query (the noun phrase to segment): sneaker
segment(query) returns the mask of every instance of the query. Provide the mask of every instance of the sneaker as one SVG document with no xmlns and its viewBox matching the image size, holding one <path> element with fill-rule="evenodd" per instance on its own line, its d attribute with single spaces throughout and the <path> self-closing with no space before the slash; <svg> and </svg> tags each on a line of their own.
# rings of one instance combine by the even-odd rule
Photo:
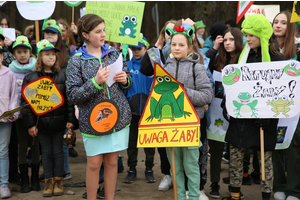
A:
<svg viewBox="0 0 300 200">
<path fill-rule="evenodd" d="M 253 171 L 250 175 L 252 179 L 253 179 L 255 184 L 260 184 L 260 173 L 255 171 Z"/>
<path fill-rule="evenodd" d="M 166 191 L 170 189 L 172 186 L 173 185 L 172 178 L 170 175 L 165 175 L 161 181 L 158 187 L 158 190 L 162 191 Z"/>
<path fill-rule="evenodd" d="M 72 157 L 77 157 L 78 155 L 77 151 L 75 150 L 73 149 L 75 148 L 69 148 L 69 156 Z"/>
<path fill-rule="evenodd" d="M 45 181 L 44 174 L 44 173 L 40 175 L 39 176 L 39 180 L 40 182 L 44 182 Z"/>
<path fill-rule="evenodd" d="M 64 182 L 65 180 L 69 180 L 72 179 L 72 175 L 69 173 L 70 174 L 65 174 L 63 177 Z"/>
<path fill-rule="evenodd" d="M 97 192 L 97 199 L 105 199 L 105 193 L 104 186 L 101 190 L 100 187 Z"/>
<path fill-rule="evenodd" d="M 222 179 L 225 184 L 229 184 L 230 182 L 230 178 L 229 177 L 225 177 Z"/>
<path fill-rule="evenodd" d="M 244 177 L 243 175 L 242 184 L 243 185 L 251 185 L 252 184 L 250 175 L 248 174 L 247 173 L 247 177 Z"/>
<path fill-rule="evenodd" d="M 227 163 L 229 163 L 229 155 L 230 154 L 227 153 L 223 154 L 222 159 L 224 161 Z"/>
<path fill-rule="evenodd" d="M 189 196 L 188 195 L 189 191 L 186 191 L 186 200 L 189 200 Z"/>
<path fill-rule="evenodd" d="M 204 190 L 202 190 L 201 189 L 200 194 L 199 200 L 209 200 L 209 199 L 206 195 Z"/>
<path fill-rule="evenodd" d="M 11 197 L 11 193 L 8 187 L 8 185 L 1 185 L 0 187 L 1 199 L 7 198 Z"/>
<path fill-rule="evenodd" d="M 133 183 L 134 180 L 136 180 L 136 169 L 133 169 L 128 171 L 127 170 L 128 174 L 125 179 L 124 182 L 127 183 Z"/>
<path fill-rule="evenodd" d="M 278 191 L 279 192 L 275 192 L 274 195 L 274 200 L 285 200 L 286 198 L 286 196 L 284 192 Z"/>
<path fill-rule="evenodd" d="M 210 189 L 209 196 L 213 198 L 220 198 L 219 190 L 220 188 L 219 184 L 217 182 L 213 182 L 210 187 Z"/>
<path fill-rule="evenodd" d="M 153 175 L 153 170 L 147 170 L 145 171 L 145 175 L 147 182 L 148 183 L 155 183 L 156 181 Z"/>
<path fill-rule="evenodd" d="M 244 196 L 242 192 L 240 192 L 240 199 L 244 199 Z M 231 194 L 230 185 L 228 187 L 228 193 Z"/>
<path fill-rule="evenodd" d="M 292 196 L 288 196 L 286 200 L 299 200 L 299 198 Z"/>
</svg>

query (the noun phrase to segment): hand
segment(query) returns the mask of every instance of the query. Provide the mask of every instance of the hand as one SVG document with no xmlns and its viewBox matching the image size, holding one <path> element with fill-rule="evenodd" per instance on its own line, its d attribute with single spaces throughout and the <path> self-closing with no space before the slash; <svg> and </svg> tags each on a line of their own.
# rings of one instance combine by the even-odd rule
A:
<svg viewBox="0 0 300 200">
<path fill-rule="evenodd" d="M 28 131 L 29 135 L 33 137 L 37 136 L 38 130 L 36 126 L 34 126 L 28 129 Z"/>
<path fill-rule="evenodd" d="M 155 46 L 161 50 L 162 49 L 162 45 L 160 41 L 161 40 L 157 40 L 157 43 L 156 41 Z"/>
<path fill-rule="evenodd" d="M 95 77 L 95 80 L 98 85 L 102 85 L 101 84 L 107 81 L 109 74 L 110 69 L 108 68 L 104 68 L 103 70 L 102 66 L 103 65 L 101 65 Z"/>
<path fill-rule="evenodd" d="M 77 27 L 73 21 L 71 24 L 71 30 L 76 36 L 78 32 L 78 31 Z"/>
<path fill-rule="evenodd" d="M 11 39 L 5 36 L 4 44 L 7 46 L 11 46 L 13 42 L 12 41 Z"/>
<path fill-rule="evenodd" d="M 12 120 L 10 121 L 14 120 L 14 116 L 12 114 L 10 117 L 9 115 L 9 120 Z"/>
<path fill-rule="evenodd" d="M 74 127 L 74 124 L 70 122 L 67 122 L 66 127 L 68 129 L 70 129 Z"/>
<path fill-rule="evenodd" d="M 220 35 L 218 35 L 215 40 L 214 43 L 214 47 L 212 47 L 216 50 L 218 50 L 220 46 L 221 42 L 222 44 L 224 40 L 222 36 Z"/>
<path fill-rule="evenodd" d="M 209 106 L 208 105 L 204 105 L 204 111 L 207 112 Z"/>
<path fill-rule="evenodd" d="M 127 76 L 126 72 L 122 71 L 121 71 L 117 73 L 114 78 L 114 81 L 122 83 L 124 85 L 128 84 L 127 83 Z"/>
</svg>

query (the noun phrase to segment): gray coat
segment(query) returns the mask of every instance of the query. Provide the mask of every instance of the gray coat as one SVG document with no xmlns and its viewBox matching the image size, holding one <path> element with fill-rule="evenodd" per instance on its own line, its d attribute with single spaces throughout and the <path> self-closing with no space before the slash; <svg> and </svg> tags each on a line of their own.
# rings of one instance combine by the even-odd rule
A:
<svg viewBox="0 0 300 200">
<path fill-rule="evenodd" d="M 200 56 L 194 52 L 193 55 L 178 61 L 176 58 L 168 58 L 165 65 L 165 70 L 179 82 L 182 84 L 186 92 L 200 119 L 204 117 L 204 107 L 202 106 L 209 104 L 211 101 L 213 93 L 211 88 L 210 81 L 206 73 L 206 69 L 204 65 L 200 64 Z"/>
</svg>

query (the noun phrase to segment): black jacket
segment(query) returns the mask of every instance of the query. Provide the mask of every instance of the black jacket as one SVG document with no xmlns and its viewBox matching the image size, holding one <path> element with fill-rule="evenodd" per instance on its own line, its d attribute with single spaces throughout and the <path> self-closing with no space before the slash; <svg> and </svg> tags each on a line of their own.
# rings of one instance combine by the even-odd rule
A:
<svg viewBox="0 0 300 200">
<path fill-rule="evenodd" d="M 263 126 L 264 132 L 264 141 L 265 150 L 269 151 L 274 150 L 276 145 L 277 135 L 277 129 L 278 119 L 241 119 L 230 117 L 229 124 L 226 135 L 225 141 L 238 147 L 247 148 L 253 148 L 257 150 L 261 149 L 260 148 L 260 127 L 257 123 L 262 122 L 266 124 Z M 262 49 L 258 48 L 257 52 L 251 49 L 248 56 L 247 63 L 262 62 L 261 54 L 261 50 Z M 282 55 L 274 55 L 270 53 L 271 61 L 281 61 L 287 59 Z"/>
<path fill-rule="evenodd" d="M 151 63 L 148 53 L 146 52 L 142 59 L 141 64 L 140 72 L 145 75 L 147 76 L 151 76 L 154 75 L 154 69 Z M 160 57 L 163 64 L 165 64 L 165 60 L 163 54 L 162 55 L 162 50 L 160 50 Z M 155 46 L 150 46 L 149 49 L 151 48 L 155 48 Z"/>
<path fill-rule="evenodd" d="M 57 108 L 45 114 L 39 116 L 38 125 L 38 131 L 45 132 L 45 131 L 50 132 L 64 131 L 66 127 L 66 123 L 69 122 L 73 123 L 75 126 L 76 122 L 74 104 L 68 101 L 66 95 L 66 87 L 65 83 L 66 79 L 66 75 L 64 71 L 61 70 L 59 73 L 55 72 L 49 73 L 45 73 L 44 71 L 40 72 L 35 71 L 25 76 L 23 82 L 23 87 L 28 83 L 33 81 L 43 76 L 48 76 L 52 78 L 56 84 L 58 88 L 64 97 L 64 104 Z M 28 105 L 27 107 L 21 110 L 24 121 L 24 124 L 28 129 L 36 125 L 37 117 Z M 21 101 L 21 105 L 27 104 L 25 100 L 22 96 Z"/>
</svg>

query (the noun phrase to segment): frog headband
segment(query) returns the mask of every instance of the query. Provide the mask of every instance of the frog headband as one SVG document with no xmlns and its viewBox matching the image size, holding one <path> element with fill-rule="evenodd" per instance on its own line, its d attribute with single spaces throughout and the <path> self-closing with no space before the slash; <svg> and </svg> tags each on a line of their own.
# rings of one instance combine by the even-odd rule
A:
<svg viewBox="0 0 300 200">
<path fill-rule="evenodd" d="M 57 23 L 56 25 L 56 20 L 52 19 L 50 20 L 49 20 L 45 23 L 45 27 L 44 27 L 43 31 L 49 30 L 56 33 L 62 34 L 62 32 L 60 27 Z"/>
<path fill-rule="evenodd" d="M 41 40 L 41 41 L 37 43 L 37 56 L 39 56 L 40 52 L 46 50 L 54 49 L 56 53 L 57 52 L 61 52 L 60 51 L 59 49 L 54 47 L 52 43 L 51 43 L 46 39 L 45 39 Z"/>
<path fill-rule="evenodd" d="M 32 49 L 32 48 L 27 37 L 23 35 L 19 36 L 18 36 L 13 44 L 13 48 L 12 46 L 13 49 L 19 46 L 24 46 L 30 49 L 31 51 Z"/>
<path fill-rule="evenodd" d="M 271 61 L 269 51 L 269 40 L 273 33 L 273 29 L 271 24 L 268 19 L 265 16 L 258 14 L 254 15 L 252 15 L 248 17 L 244 20 L 242 24 L 242 28 L 241 32 L 250 34 L 256 36 L 260 38 L 261 45 L 262 59 L 263 62 L 269 62 Z M 249 54 L 250 48 L 248 44 L 246 44 L 239 58 L 238 64 L 239 63 L 246 63 Z"/>
<path fill-rule="evenodd" d="M 187 36 L 190 40 L 191 44 L 193 44 L 192 41 L 192 35 L 193 35 L 195 31 L 193 27 L 189 27 L 186 31 L 184 31 L 184 27 L 181 27 L 179 24 L 178 28 L 176 25 L 175 30 L 174 32 L 171 28 L 167 27 L 165 30 L 166 34 L 170 36 L 172 38 L 175 34 L 180 33 L 181 33 Z"/>
</svg>

